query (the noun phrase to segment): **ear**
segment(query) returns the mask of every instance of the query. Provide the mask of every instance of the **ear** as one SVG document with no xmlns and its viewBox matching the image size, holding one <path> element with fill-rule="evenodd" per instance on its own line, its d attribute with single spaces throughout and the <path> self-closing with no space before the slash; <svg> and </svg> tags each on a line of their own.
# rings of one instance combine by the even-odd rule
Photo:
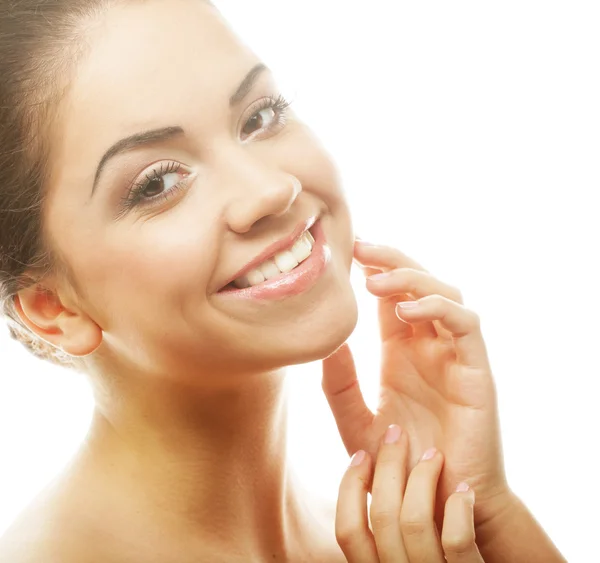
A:
<svg viewBox="0 0 600 563">
<path fill-rule="evenodd" d="M 38 283 L 30 288 L 22 290 L 15 297 L 15 308 L 23 323 L 33 332 L 44 341 L 62 350 L 71 356 L 80 357 L 88 355 L 95 351 L 102 342 L 102 330 L 87 314 L 74 307 L 66 308 L 56 291 Z"/>
</svg>

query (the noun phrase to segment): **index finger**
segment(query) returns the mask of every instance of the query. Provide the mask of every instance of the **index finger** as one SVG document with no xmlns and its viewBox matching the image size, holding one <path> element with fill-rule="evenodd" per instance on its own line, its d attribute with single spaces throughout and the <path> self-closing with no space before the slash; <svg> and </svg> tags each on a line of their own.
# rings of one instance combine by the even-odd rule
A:
<svg viewBox="0 0 600 563">
<path fill-rule="evenodd" d="M 423 266 L 396 248 L 384 245 L 369 243 L 360 239 L 356 239 L 354 246 L 354 256 L 359 265 L 386 270 L 400 268 L 410 268 L 427 272 Z M 369 252 L 369 247 L 376 246 L 378 251 L 376 254 Z"/>
</svg>

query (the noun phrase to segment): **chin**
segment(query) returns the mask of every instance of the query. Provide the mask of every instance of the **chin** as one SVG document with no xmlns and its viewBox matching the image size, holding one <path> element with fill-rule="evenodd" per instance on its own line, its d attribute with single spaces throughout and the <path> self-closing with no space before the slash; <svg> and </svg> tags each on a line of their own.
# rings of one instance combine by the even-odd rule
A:
<svg viewBox="0 0 600 563">
<path fill-rule="evenodd" d="M 291 365 L 297 365 L 325 359 L 336 351 L 339 347 L 345 343 L 356 327 L 358 319 L 358 305 L 350 284 L 346 288 L 339 292 L 335 299 L 321 305 L 310 314 L 305 317 L 302 322 L 297 322 L 291 332 L 292 337 L 284 338 L 279 341 L 277 359 L 280 366 Z"/>
</svg>

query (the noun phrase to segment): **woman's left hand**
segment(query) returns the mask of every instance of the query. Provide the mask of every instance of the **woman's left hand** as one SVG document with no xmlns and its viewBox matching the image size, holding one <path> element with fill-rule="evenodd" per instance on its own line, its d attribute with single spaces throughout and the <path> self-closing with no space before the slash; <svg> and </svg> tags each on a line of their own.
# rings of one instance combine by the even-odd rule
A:
<svg viewBox="0 0 600 563">
<path fill-rule="evenodd" d="M 475 516 L 476 525 L 488 520 L 507 507 L 513 497 L 506 481 L 501 444 L 495 387 L 477 314 L 464 307 L 461 294 L 457 289 L 436 279 L 417 263 L 398 250 L 384 245 L 371 245 L 357 240 L 354 255 L 366 275 L 388 272 L 387 276 L 378 280 L 367 279 L 367 289 L 378 298 L 379 320 L 382 348 L 379 405 L 375 414 L 368 409 L 361 394 L 351 353 L 347 343 L 323 362 L 323 387 L 348 454 L 363 449 L 376 459 L 379 437 L 391 423 L 399 423 L 409 436 L 410 469 L 416 465 L 420 456 L 432 446 L 445 453 L 445 467 L 441 479 L 437 514 L 439 523 L 443 512 L 443 503 L 453 492 L 457 482 L 466 481 L 475 492 L 479 501 Z M 396 309 L 396 303 L 415 300 L 416 308 Z"/>
</svg>

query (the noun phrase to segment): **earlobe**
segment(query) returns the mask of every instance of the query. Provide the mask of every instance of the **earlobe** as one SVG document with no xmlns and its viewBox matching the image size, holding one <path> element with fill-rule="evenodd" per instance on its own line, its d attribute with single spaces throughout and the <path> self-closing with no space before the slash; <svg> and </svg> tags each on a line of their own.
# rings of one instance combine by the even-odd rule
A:
<svg viewBox="0 0 600 563">
<path fill-rule="evenodd" d="M 40 338 L 46 342 L 72 356 L 79 357 L 89 355 L 97 349 L 102 341 L 102 330 L 91 318 L 81 311 L 70 311 L 61 302 L 60 297 L 54 292 L 38 284 L 34 286 L 21 291 L 15 297 L 15 309 L 23 323 Z"/>
</svg>

